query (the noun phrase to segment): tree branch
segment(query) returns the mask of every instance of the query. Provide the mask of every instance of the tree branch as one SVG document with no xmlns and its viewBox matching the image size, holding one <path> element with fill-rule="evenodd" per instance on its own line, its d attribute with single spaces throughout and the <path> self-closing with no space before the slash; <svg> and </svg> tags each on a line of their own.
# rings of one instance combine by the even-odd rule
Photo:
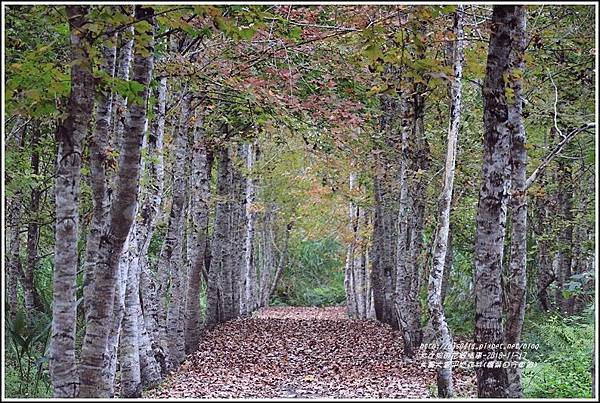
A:
<svg viewBox="0 0 600 403">
<path fill-rule="evenodd" d="M 587 123 L 580 127 L 574 130 L 567 134 L 555 148 L 546 156 L 542 162 L 533 172 L 529 177 L 526 182 L 525 187 L 527 189 L 530 187 L 540 174 L 544 172 L 547 167 L 560 152 L 574 137 L 580 133 L 588 130 L 595 127 L 595 123 L 591 122 L 592 123 Z"/>
</svg>

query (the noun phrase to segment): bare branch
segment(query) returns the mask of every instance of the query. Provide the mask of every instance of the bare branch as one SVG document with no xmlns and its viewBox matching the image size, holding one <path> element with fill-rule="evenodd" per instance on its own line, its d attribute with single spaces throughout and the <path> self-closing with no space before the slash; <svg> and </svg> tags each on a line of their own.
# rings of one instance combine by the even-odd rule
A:
<svg viewBox="0 0 600 403">
<path fill-rule="evenodd" d="M 544 172 L 547 167 L 553 160 L 572 139 L 580 133 L 588 130 L 595 127 L 595 123 L 587 123 L 579 128 L 575 129 L 563 137 L 562 141 L 546 156 L 542 162 L 533 172 L 527 180 L 525 186 L 526 190 L 530 187 L 540 174 Z"/>
</svg>

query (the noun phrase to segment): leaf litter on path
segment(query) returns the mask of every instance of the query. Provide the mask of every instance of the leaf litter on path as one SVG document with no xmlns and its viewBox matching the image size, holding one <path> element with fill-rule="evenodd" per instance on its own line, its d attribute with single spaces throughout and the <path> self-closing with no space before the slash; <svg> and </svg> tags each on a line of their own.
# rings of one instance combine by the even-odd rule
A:
<svg viewBox="0 0 600 403">
<path fill-rule="evenodd" d="M 427 398 L 435 388 L 435 370 L 421 367 L 419 360 L 410 360 L 402 355 L 402 342 L 400 334 L 386 325 L 373 320 L 365 321 L 351 320 L 346 316 L 345 307 L 271 307 L 261 309 L 251 317 L 239 318 L 219 325 L 209 331 L 204 332 L 197 352 L 190 355 L 174 373 L 159 387 L 144 394 L 150 398 Z M 456 371 L 454 379 L 457 396 L 474 396 L 473 375 Z"/>
</svg>

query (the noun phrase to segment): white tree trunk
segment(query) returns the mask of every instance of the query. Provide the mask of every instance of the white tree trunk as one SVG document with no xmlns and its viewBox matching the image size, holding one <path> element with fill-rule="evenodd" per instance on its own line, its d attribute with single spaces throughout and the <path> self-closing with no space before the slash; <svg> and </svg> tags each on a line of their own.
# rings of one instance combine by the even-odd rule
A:
<svg viewBox="0 0 600 403">
<path fill-rule="evenodd" d="M 461 88 L 462 70 L 464 58 L 464 39 L 463 18 L 464 6 L 458 5 L 454 18 L 454 29 L 455 37 L 453 53 L 453 79 L 451 89 L 450 122 L 448 133 L 448 139 L 443 188 L 439 203 L 439 215 L 433 253 L 432 266 L 429 274 L 428 295 L 428 306 L 430 318 L 439 352 L 443 354 L 440 367 L 437 371 L 437 377 L 438 397 L 444 397 L 449 398 L 453 396 L 452 367 L 453 341 L 446 320 L 442 300 L 442 289 L 450 226 L 450 214 L 456 161 L 456 157 L 461 111 Z"/>
<path fill-rule="evenodd" d="M 71 88 L 66 117 L 60 124 L 57 132 L 58 152 L 55 192 L 56 204 L 55 248 L 53 282 L 52 327 L 49 364 L 54 396 L 58 398 L 77 397 L 79 393 L 79 378 L 75 355 L 76 309 L 77 246 L 79 222 L 78 203 L 80 191 L 81 160 L 83 151 L 82 142 L 86 136 L 92 113 L 94 98 L 94 80 L 89 52 L 91 34 L 85 25 L 88 6 L 73 5 L 65 7 L 70 27 Z"/>
<path fill-rule="evenodd" d="M 143 88 L 140 93 L 141 102 L 129 104 L 119 165 L 116 195 L 111 205 L 109 225 L 100 242 L 98 263 L 95 274 L 93 299 L 95 303 L 90 305 L 90 312 L 83 343 L 81 355 L 80 397 L 107 397 L 111 389 L 104 375 L 106 363 L 104 357 L 106 352 L 114 303 L 115 287 L 120 256 L 134 218 L 139 184 L 141 148 L 144 129 L 146 122 L 146 113 L 150 81 L 153 65 L 153 28 L 150 32 L 140 33 L 136 30 L 135 52 L 132 79 L 142 84 Z M 137 20 L 147 20 L 153 27 L 154 9 L 138 6 L 135 12 Z"/>
</svg>

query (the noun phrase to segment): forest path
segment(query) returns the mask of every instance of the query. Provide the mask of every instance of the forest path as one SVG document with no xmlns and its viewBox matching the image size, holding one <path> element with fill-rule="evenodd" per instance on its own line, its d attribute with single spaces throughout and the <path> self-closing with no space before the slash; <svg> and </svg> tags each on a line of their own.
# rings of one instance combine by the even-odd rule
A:
<svg viewBox="0 0 600 403">
<path fill-rule="evenodd" d="M 403 357 L 401 336 L 388 326 L 374 321 L 358 321 L 347 319 L 344 307 L 317 308 L 311 307 L 273 307 L 263 309 L 248 318 L 242 318 L 221 324 L 204 335 L 198 351 L 190 356 L 158 389 L 148 392 L 145 397 L 198 398 L 358 398 L 429 398 L 431 385 L 435 385 L 435 371 L 420 367 L 420 360 L 409 360 Z M 459 395 L 465 396 L 464 391 L 472 389 L 472 376 L 457 375 L 456 380 Z"/>
</svg>

